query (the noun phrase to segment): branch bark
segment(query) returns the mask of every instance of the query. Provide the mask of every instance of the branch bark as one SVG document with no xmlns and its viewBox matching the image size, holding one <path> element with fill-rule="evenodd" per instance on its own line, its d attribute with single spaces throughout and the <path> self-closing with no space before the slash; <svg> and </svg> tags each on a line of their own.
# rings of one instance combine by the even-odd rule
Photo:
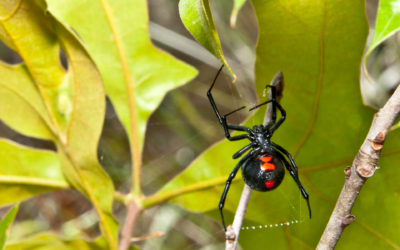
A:
<svg viewBox="0 0 400 250">
<path fill-rule="evenodd" d="M 235 250 L 237 246 L 239 235 L 247 208 L 248 204 L 251 194 L 252 190 L 249 186 L 245 184 L 242 193 L 237 210 L 236 211 L 233 223 L 232 225 L 228 226 L 225 236 L 226 238 L 226 250 Z M 280 71 L 274 78 L 271 82 L 271 85 L 277 87 L 277 97 L 278 101 L 281 99 L 284 83 L 283 75 Z M 272 115 L 272 105 L 268 104 L 263 124 L 266 125 L 270 122 Z M 271 99 L 271 89 L 268 92 L 268 98 Z"/>
<path fill-rule="evenodd" d="M 387 134 L 400 112 L 400 88 L 399 86 L 384 106 L 375 115 L 367 136 L 358 153 L 353 162 L 352 167 L 345 170 L 345 183 L 342 190 L 330 219 L 316 249 L 333 249 L 337 243 L 345 227 L 349 225 L 356 218 L 351 214 L 351 210 L 362 187 L 368 178 L 372 177 L 375 172 L 381 151 Z"/>
<path fill-rule="evenodd" d="M 125 250 L 129 248 L 131 241 L 131 237 L 134 227 L 136 219 L 139 214 L 141 210 L 140 209 L 137 205 L 135 200 L 131 199 L 128 204 L 127 207 L 127 213 L 124 224 L 121 234 L 121 238 L 119 246 L 119 250 Z"/>
</svg>

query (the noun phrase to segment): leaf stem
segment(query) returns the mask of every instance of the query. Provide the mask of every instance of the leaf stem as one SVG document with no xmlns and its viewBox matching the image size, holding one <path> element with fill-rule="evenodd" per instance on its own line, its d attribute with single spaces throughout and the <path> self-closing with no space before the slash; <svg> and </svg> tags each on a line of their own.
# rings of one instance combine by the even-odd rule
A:
<svg viewBox="0 0 400 250">
<path fill-rule="evenodd" d="M 0 175 L 0 183 L 14 184 L 25 185 L 30 185 L 41 186 L 60 189 L 66 189 L 70 188 L 70 186 L 66 181 L 58 180 L 54 180 L 35 177 L 17 176 L 6 175 L 2 175 L 1 177 Z"/>
<path fill-rule="evenodd" d="M 395 91 L 383 108 L 376 113 L 367 136 L 358 153 L 353 162 L 352 167 L 345 170 L 345 182 L 333 212 L 322 236 L 317 246 L 317 249 L 333 249 L 336 245 L 345 227 L 349 225 L 356 218 L 350 212 L 361 189 L 368 178 L 372 177 L 377 167 L 376 165 L 379 159 L 382 148 L 387 134 L 400 112 L 400 86 Z"/>
<path fill-rule="evenodd" d="M 141 180 L 140 176 L 142 163 L 141 154 L 140 140 L 139 135 L 139 128 L 137 122 L 138 117 L 136 104 L 135 99 L 135 83 L 131 74 L 128 61 L 127 54 L 129 54 L 125 51 L 125 47 L 121 39 L 120 31 L 117 24 L 115 22 L 116 18 L 114 16 L 112 9 L 109 4 L 107 0 L 101 0 L 101 5 L 103 9 L 114 38 L 120 61 L 127 95 L 128 95 L 128 101 L 130 116 L 130 127 L 128 133 L 130 141 L 130 151 L 132 163 L 132 193 L 139 198 L 142 194 L 141 189 Z"/>
<path fill-rule="evenodd" d="M 128 194 L 124 194 L 120 192 L 116 191 L 114 193 L 114 199 L 119 202 L 126 205 L 129 203 L 130 199 L 130 195 Z"/>
<path fill-rule="evenodd" d="M 169 192 L 164 193 L 160 194 L 156 194 L 152 196 L 144 198 L 143 201 L 143 208 L 148 208 L 153 206 L 164 202 L 168 200 L 186 193 L 194 192 L 213 187 L 225 183 L 226 179 L 226 177 L 220 177 L 215 179 L 198 183 L 181 188 L 173 190 Z"/>
</svg>

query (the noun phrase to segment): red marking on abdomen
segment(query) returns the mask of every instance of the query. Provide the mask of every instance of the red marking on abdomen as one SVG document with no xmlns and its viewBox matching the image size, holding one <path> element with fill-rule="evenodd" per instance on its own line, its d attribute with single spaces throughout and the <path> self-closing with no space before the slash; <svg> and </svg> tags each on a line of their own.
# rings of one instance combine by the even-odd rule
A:
<svg viewBox="0 0 400 250">
<path fill-rule="evenodd" d="M 265 182 L 265 185 L 267 189 L 270 189 L 274 187 L 275 185 L 275 181 L 272 180 L 270 181 Z"/>
<path fill-rule="evenodd" d="M 271 170 L 275 170 L 275 165 L 269 161 L 271 161 L 272 160 L 272 156 L 266 156 L 258 158 L 264 163 L 261 166 L 262 169 L 267 171 L 268 170 L 273 171 Z"/>
</svg>

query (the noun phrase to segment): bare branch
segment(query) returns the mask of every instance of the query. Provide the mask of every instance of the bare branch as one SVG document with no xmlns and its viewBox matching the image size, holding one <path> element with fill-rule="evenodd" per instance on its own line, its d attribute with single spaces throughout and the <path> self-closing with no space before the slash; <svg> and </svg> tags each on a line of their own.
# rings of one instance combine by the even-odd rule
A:
<svg viewBox="0 0 400 250">
<path fill-rule="evenodd" d="M 252 190 L 251 189 L 247 184 L 245 184 L 242 192 L 240 201 L 237 209 L 235 215 L 234 220 L 232 226 L 228 226 L 226 234 L 226 250 L 235 250 L 238 242 L 239 235 L 243 220 L 245 215 Z"/>
<path fill-rule="evenodd" d="M 367 136 L 358 153 L 353 162 L 352 167 L 345 170 L 345 183 L 329 221 L 317 247 L 317 249 L 333 249 L 337 243 L 344 228 L 354 221 L 354 216 L 350 214 L 351 210 L 360 191 L 367 179 L 373 176 L 377 167 L 376 165 L 378 161 L 387 134 L 398 115 L 400 111 L 400 87 L 397 87 L 397 89 L 385 105 L 379 112 L 375 114 L 373 121 Z"/>
<path fill-rule="evenodd" d="M 245 184 L 244 187 L 238 207 L 235 214 L 234 220 L 232 226 L 228 226 L 226 233 L 226 250 L 235 250 L 237 246 L 239 235 L 247 208 L 248 204 L 251 194 L 252 190 L 249 186 Z M 277 97 L 279 101 L 282 94 L 284 84 L 283 80 L 283 75 L 280 71 L 274 78 L 270 84 L 277 87 Z M 272 115 L 272 105 L 268 104 L 263 124 L 266 125 L 270 122 Z M 268 98 L 271 99 L 272 97 L 271 89 L 268 93 Z"/>
<path fill-rule="evenodd" d="M 134 199 L 131 199 L 128 204 L 127 207 L 127 213 L 122 231 L 121 236 L 120 244 L 119 246 L 119 250 L 125 250 L 129 248 L 131 241 L 131 237 L 134 227 L 136 219 L 140 212 L 140 208 L 137 205 Z"/>
</svg>

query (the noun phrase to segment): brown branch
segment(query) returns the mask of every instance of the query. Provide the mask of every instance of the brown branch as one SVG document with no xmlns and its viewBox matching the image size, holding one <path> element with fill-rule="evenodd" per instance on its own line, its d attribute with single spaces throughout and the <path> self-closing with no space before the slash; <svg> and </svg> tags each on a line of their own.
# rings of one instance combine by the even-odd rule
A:
<svg viewBox="0 0 400 250">
<path fill-rule="evenodd" d="M 235 250 L 238 242 L 239 235 L 243 220 L 245 215 L 252 190 L 251 189 L 247 184 L 245 184 L 242 192 L 240 201 L 237 209 L 235 215 L 234 220 L 232 225 L 228 226 L 226 233 L 226 250 Z"/>
<path fill-rule="evenodd" d="M 141 210 L 140 209 L 137 205 L 135 200 L 131 199 L 127 206 L 127 213 L 124 224 L 121 234 L 121 238 L 119 246 L 119 250 L 125 250 L 129 248 L 131 241 L 131 237 L 135 224 L 136 219 L 139 214 Z"/>
<path fill-rule="evenodd" d="M 381 110 L 375 114 L 371 127 L 366 138 L 353 162 L 352 167 L 345 170 L 345 183 L 329 221 L 317 247 L 317 249 L 333 249 L 337 243 L 344 228 L 354 221 L 354 216 L 350 214 L 356 199 L 362 187 L 368 178 L 372 177 L 377 167 L 376 165 L 378 161 L 387 134 L 400 112 L 400 86 L 396 90 Z"/>
<path fill-rule="evenodd" d="M 225 236 L 226 238 L 226 250 L 235 250 L 237 246 L 239 235 L 243 220 L 245 215 L 252 190 L 249 186 L 245 184 L 244 187 L 238 207 L 235 214 L 234 220 L 232 226 L 228 226 Z M 284 84 L 283 79 L 283 75 L 280 71 L 274 78 L 270 84 L 277 87 L 277 97 L 279 102 L 282 95 Z M 266 125 L 270 122 L 272 115 L 272 105 L 268 104 L 263 124 Z M 271 99 L 271 90 L 268 93 L 268 98 Z"/>
</svg>

